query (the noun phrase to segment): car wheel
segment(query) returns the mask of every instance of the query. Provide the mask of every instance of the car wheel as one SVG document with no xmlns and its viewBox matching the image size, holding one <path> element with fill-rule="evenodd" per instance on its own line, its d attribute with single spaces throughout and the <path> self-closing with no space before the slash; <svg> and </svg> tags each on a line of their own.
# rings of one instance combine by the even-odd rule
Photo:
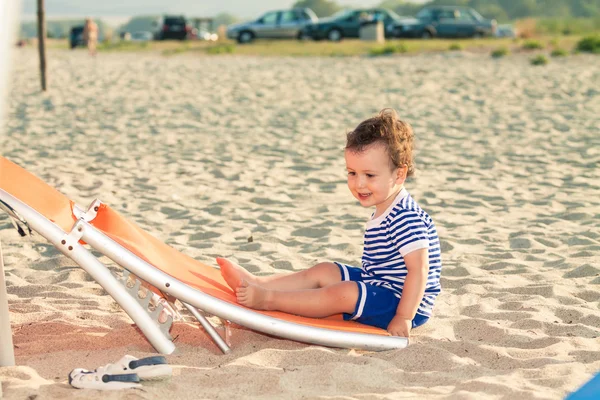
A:
<svg viewBox="0 0 600 400">
<path fill-rule="evenodd" d="M 433 36 L 430 31 L 426 30 L 421 34 L 421 38 L 424 39 L 431 39 Z"/>
<path fill-rule="evenodd" d="M 250 32 L 248 31 L 244 31 L 240 33 L 238 37 L 238 42 L 242 44 L 249 43 L 254 39 L 254 35 Z"/>
<path fill-rule="evenodd" d="M 332 29 L 328 32 L 327 36 L 328 40 L 336 42 L 340 41 L 342 38 L 342 34 L 340 30 L 338 29 Z"/>
</svg>

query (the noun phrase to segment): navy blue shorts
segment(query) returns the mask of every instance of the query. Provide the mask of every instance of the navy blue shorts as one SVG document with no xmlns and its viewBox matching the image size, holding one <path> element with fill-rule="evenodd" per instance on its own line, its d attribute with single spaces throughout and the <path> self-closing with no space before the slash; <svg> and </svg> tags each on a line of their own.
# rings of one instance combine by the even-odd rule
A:
<svg viewBox="0 0 600 400">
<path fill-rule="evenodd" d="M 335 263 L 340 269 L 342 281 L 356 281 L 359 289 L 359 295 L 354 313 L 350 314 L 344 313 L 343 316 L 345 320 L 353 320 L 368 325 L 386 329 L 395 315 L 400 299 L 396 297 L 393 291 L 384 287 L 376 286 L 362 282 L 362 269 L 337 262 Z M 417 313 L 412 321 L 412 329 L 424 324 L 429 320 L 428 316 L 422 315 Z"/>
</svg>

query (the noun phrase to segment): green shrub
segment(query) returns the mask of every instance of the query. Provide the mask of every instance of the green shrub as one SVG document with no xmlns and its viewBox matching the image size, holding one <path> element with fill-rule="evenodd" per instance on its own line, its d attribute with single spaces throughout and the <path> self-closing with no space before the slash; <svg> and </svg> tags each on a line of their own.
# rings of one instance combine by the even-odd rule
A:
<svg viewBox="0 0 600 400">
<path fill-rule="evenodd" d="M 592 36 L 589 36 L 582 39 L 577 43 L 576 50 L 582 52 L 588 52 L 598 54 L 600 54 L 600 35 L 596 35 Z"/>
<path fill-rule="evenodd" d="M 546 56 L 542 54 L 540 54 L 531 59 L 530 62 L 533 65 L 546 65 L 548 62 L 548 60 Z"/>
<path fill-rule="evenodd" d="M 206 53 L 209 54 L 229 54 L 234 52 L 235 50 L 235 45 L 229 44 L 221 44 L 217 45 L 206 48 Z"/>
<path fill-rule="evenodd" d="M 501 47 L 492 51 L 491 56 L 494 58 L 500 58 L 506 56 L 509 52 L 508 48 L 505 47 Z"/>
<path fill-rule="evenodd" d="M 551 52 L 551 56 L 554 57 L 563 57 L 568 55 L 568 52 L 564 49 L 560 48 L 556 48 Z"/>
<path fill-rule="evenodd" d="M 453 51 L 457 51 L 462 50 L 462 46 L 461 45 L 457 43 L 454 43 L 450 45 L 449 50 Z"/>
<path fill-rule="evenodd" d="M 527 40 L 522 44 L 523 49 L 533 50 L 536 49 L 543 49 L 544 47 L 542 43 L 536 40 Z"/>
<path fill-rule="evenodd" d="M 407 52 L 407 47 L 403 44 L 388 44 L 383 46 L 377 47 L 370 49 L 369 54 L 372 56 L 377 56 L 393 54 L 398 53 L 403 53 Z"/>
<path fill-rule="evenodd" d="M 537 33 L 540 34 L 581 35 L 596 32 L 600 29 L 600 21 L 597 17 L 591 18 L 555 17 L 557 18 L 543 18 L 537 19 L 536 28 Z"/>
</svg>

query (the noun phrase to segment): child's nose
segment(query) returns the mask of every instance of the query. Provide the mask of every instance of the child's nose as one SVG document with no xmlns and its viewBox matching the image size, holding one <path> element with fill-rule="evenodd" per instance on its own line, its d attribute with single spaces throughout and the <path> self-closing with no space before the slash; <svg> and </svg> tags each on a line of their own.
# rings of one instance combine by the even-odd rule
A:
<svg viewBox="0 0 600 400">
<path fill-rule="evenodd" d="M 358 181 L 358 187 L 361 188 L 365 187 L 366 183 L 366 177 L 362 176 L 359 176 Z"/>
</svg>

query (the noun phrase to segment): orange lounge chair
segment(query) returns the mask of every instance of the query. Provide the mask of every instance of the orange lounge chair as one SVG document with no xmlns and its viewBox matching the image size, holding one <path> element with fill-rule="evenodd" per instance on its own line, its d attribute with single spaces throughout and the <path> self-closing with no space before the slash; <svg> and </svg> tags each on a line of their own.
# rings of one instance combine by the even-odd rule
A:
<svg viewBox="0 0 600 400">
<path fill-rule="evenodd" d="M 260 332 L 289 339 L 326 346 L 372 350 L 384 350 L 407 347 L 408 338 L 389 336 L 385 330 L 343 320 L 341 315 L 321 319 L 307 318 L 279 312 L 265 312 L 248 309 L 236 303 L 234 294 L 222 277 L 218 269 L 204 264 L 181 253 L 146 232 L 108 206 L 95 199 L 86 212 L 56 190 L 7 159 L 0 157 L 0 205 L 13 219 L 22 235 L 31 230 L 38 232 L 90 274 L 122 307 L 159 352 L 169 354 L 175 349 L 168 333 L 172 319 L 164 320 L 165 308 L 173 313 L 173 302 L 176 298 L 196 317 L 222 351 L 229 352 L 229 347 L 204 317 L 205 312 Z M 124 268 L 122 276 L 118 279 L 85 248 L 86 244 L 105 255 Z M 149 289 L 142 300 L 138 295 L 140 284 Z M 132 279 L 130 273 L 135 276 L 133 287 L 129 287 Z M 150 303 L 156 306 L 151 312 L 148 308 Z"/>
</svg>

